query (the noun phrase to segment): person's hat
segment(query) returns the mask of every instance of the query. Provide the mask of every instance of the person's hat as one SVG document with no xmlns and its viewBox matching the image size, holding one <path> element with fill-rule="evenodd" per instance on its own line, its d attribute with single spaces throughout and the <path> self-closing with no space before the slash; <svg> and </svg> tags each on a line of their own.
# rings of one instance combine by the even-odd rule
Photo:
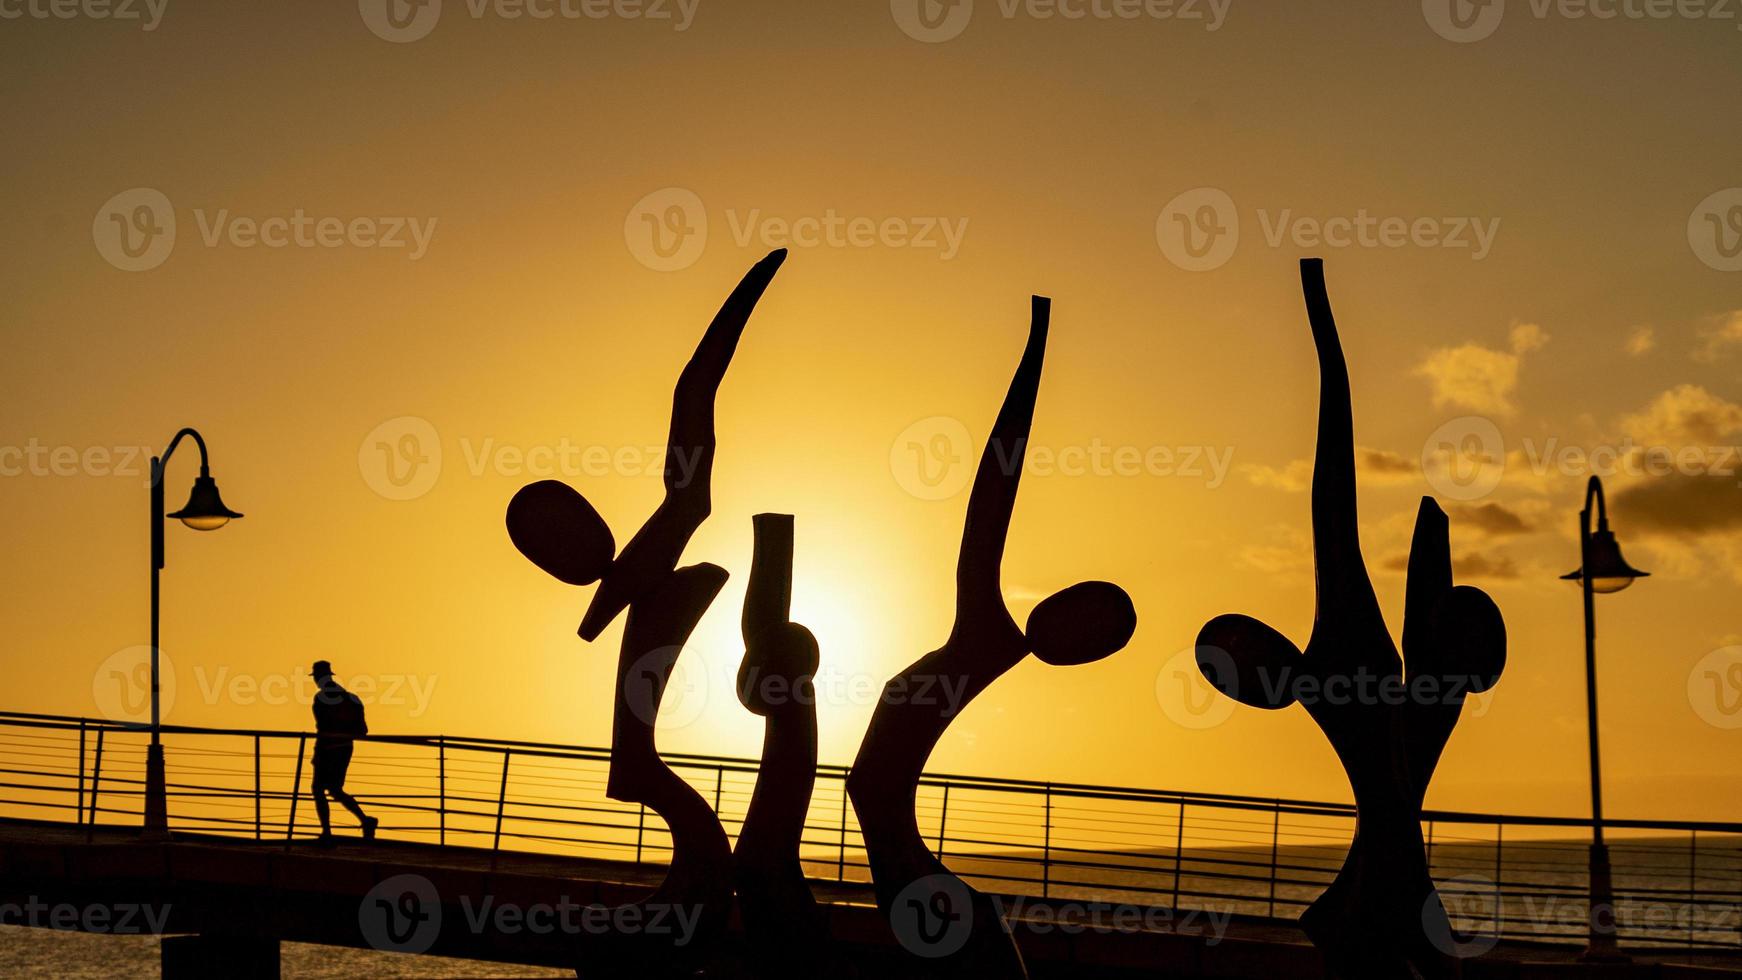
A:
<svg viewBox="0 0 1742 980">
<path fill-rule="evenodd" d="M 329 661 L 325 660 L 319 660 L 314 662 L 311 668 L 310 676 L 316 678 L 333 676 L 333 671 Z"/>
</svg>

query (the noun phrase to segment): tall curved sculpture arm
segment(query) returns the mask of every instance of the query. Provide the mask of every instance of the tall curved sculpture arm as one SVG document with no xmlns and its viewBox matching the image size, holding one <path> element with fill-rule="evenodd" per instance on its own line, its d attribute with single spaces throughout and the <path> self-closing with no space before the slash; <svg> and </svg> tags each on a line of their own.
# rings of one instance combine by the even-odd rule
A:
<svg viewBox="0 0 1742 980">
<path fill-rule="evenodd" d="M 1031 326 L 1025 349 L 981 457 L 969 499 L 957 572 L 957 624 L 970 623 L 996 612 L 1009 619 L 1001 590 L 1001 564 L 1013 513 L 1037 399 L 1050 320 L 1050 298 L 1034 296 L 1031 305 Z"/>
<path fill-rule="evenodd" d="M 1303 292 L 1319 362 L 1321 381 L 1311 507 L 1320 612 L 1330 608 L 1349 609 L 1349 602 L 1357 602 L 1380 615 L 1359 544 L 1351 386 L 1348 370 L 1328 294 L 1322 259 L 1308 259 L 1301 262 Z"/>
<path fill-rule="evenodd" d="M 1315 634 L 1328 627 L 1338 639 L 1326 648 L 1312 651 L 1313 659 L 1333 669 L 1373 658 L 1372 652 L 1363 658 L 1346 634 L 1385 633 L 1385 626 L 1360 548 L 1350 377 L 1329 299 L 1322 259 L 1306 259 L 1301 262 L 1303 293 L 1319 361 L 1321 385 L 1311 502 L 1317 608 Z M 1395 654 L 1388 658 L 1395 667 Z"/>
<path fill-rule="evenodd" d="M 703 954 L 725 929 L 731 910 L 731 855 L 729 839 L 711 805 L 658 756 L 654 724 L 675 664 L 699 620 L 727 580 L 727 572 L 716 566 L 705 564 L 677 569 L 630 608 L 618 664 L 611 753 L 606 795 L 613 800 L 644 805 L 667 823 L 673 851 L 665 879 L 653 893 L 636 904 L 644 909 L 682 909 L 696 917 L 693 935 L 646 932 L 582 932 L 576 937 L 582 975 L 622 976 L 633 970 L 652 975 L 687 975 L 690 970 L 677 967 Z"/>
<path fill-rule="evenodd" d="M 1431 643 L 1433 613 L 1443 595 L 1453 588 L 1453 573 L 1449 542 L 1449 522 L 1444 512 L 1433 498 L 1424 496 L 1420 501 L 1408 558 L 1402 642 L 1402 650 L 1412 673 L 1426 668 L 1432 655 Z"/>
<path fill-rule="evenodd" d="M 799 859 L 805 821 L 816 779 L 817 725 L 813 678 L 819 663 L 817 641 L 804 627 L 790 621 L 795 520 L 788 514 L 759 514 L 754 517 L 754 551 L 742 617 L 745 654 L 737 682 L 739 702 L 765 720 L 761 763 L 733 854 L 737 904 L 760 975 L 775 978 L 811 976 L 825 967 L 820 955 L 828 933 Z"/>
<path fill-rule="evenodd" d="M 679 377 L 674 393 L 664 478 L 667 495 L 700 507 L 702 518 L 707 514 L 712 463 L 715 451 L 714 408 L 716 396 L 749 318 L 787 256 L 787 249 L 777 249 L 755 264 L 744 276 L 717 313 Z"/>
<path fill-rule="evenodd" d="M 748 649 L 762 631 L 790 621 L 791 590 L 794 546 L 794 517 L 784 514 L 758 514 L 753 516 L 753 553 L 750 577 L 746 590 L 741 619 L 741 633 Z"/>
<path fill-rule="evenodd" d="M 1409 559 L 1402 644 L 1411 696 L 1406 706 L 1405 740 L 1412 788 L 1419 802 L 1424 796 L 1444 748 L 1456 726 L 1466 697 L 1486 690 L 1496 684 L 1506 664 L 1506 631 L 1502 614 L 1489 596 L 1478 588 L 1455 585 L 1449 543 L 1449 521 L 1434 499 L 1425 496 L 1420 503 Z"/>
<path fill-rule="evenodd" d="M 661 505 L 625 547 L 598 588 L 580 624 L 579 635 L 593 641 L 631 603 L 654 588 L 675 568 L 688 541 L 711 510 L 711 473 L 716 447 L 713 403 L 749 317 L 788 254 L 784 248 L 771 253 L 748 271 L 714 318 L 679 379 L 675 390 L 664 477 L 666 493 Z"/>
<path fill-rule="evenodd" d="M 612 759 L 606 795 L 618 800 L 649 802 L 634 797 L 649 780 L 660 781 L 673 775 L 658 754 L 655 742 L 655 723 L 677 659 L 698 622 L 728 579 L 727 571 L 715 565 L 703 564 L 674 571 L 630 609 L 619 657 L 613 717 Z"/>
</svg>

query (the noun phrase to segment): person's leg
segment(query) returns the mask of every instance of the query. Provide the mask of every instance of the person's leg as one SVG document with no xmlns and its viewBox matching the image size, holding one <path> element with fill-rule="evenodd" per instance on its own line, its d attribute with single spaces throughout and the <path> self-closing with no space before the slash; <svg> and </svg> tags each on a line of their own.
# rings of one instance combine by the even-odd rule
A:
<svg viewBox="0 0 1742 980">
<path fill-rule="evenodd" d="M 340 786 L 334 786 L 329 791 L 333 799 L 338 802 L 361 822 L 366 822 L 368 819 L 355 799 Z"/>
<path fill-rule="evenodd" d="M 316 811 L 321 827 L 322 836 L 331 836 L 329 805 L 326 794 L 327 788 L 321 772 L 318 768 L 311 782 L 312 794 Z"/>
<path fill-rule="evenodd" d="M 356 800 L 343 789 L 352 753 L 350 745 L 334 754 L 333 765 L 328 767 L 330 795 L 358 819 L 366 839 L 372 839 L 378 824 L 377 820 L 366 815 Z"/>
</svg>

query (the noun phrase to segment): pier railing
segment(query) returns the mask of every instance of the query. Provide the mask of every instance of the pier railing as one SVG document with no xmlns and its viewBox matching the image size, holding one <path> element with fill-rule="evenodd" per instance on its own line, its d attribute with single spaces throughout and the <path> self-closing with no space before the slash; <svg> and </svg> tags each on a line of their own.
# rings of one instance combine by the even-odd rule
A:
<svg viewBox="0 0 1742 980">
<path fill-rule="evenodd" d="M 982 890 L 1068 902 L 1106 902 L 1293 918 L 1335 877 L 1354 830 L 1354 809 L 1346 804 L 1106 786 L 927 774 L 915 804 L 922 830 L 948 865 Z M 450 736 L 372 736 L 359 740 L 346 786 L 380 822 L 383 838 L 653 864 L 669 861 L 670 835 L 656 813 L 606 799 L 607 748 Z M 1472 937 L 1580 944 L 1585 936 L 1589 819 L 1428 811 L 1423 826 L 1430 865 L 1455 925 Z M 1742 952 L 1742 823 L 1607 820 L 1622 943 Z M 171 828 L 286 846 L 319 830 L 308 788 L 313 733 L 164 726 Z M 104 720 L 0 712 L 0 815 L 97 827 L 141 824 L 147 727 Z M 846 767 L 821 765 L 802 846 L 806 870 L 814 879 L 855 884 L 869 881 L 863 844 L 845 790 Z M 712 803 L 730 834 L 741 826 L 757 774 L 756 760 L 666 753 L 666 761 Z M 335 805 L 334 826 L 344 834 L 354 821 Z"/>
</svg>

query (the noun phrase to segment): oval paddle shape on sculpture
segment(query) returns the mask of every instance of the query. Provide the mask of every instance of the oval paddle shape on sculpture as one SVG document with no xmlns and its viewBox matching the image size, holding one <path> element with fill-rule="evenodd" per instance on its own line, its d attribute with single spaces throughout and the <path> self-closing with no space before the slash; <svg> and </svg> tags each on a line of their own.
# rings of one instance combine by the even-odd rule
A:
<svg viewBox="0 0 1742 980">
<path fill-rule="evenodd" d="M 576 490 L 558 481 L 548 480 L 526 485 L 509 502 L 506 520 L 509 536 L 520 553 L 549 574 L 567 584 L 582 586 L 598 581 L 610 568 L 615 552 L 614 538 L 607 524 L 588 501 Z"/>
<path fill-rule="evenodd" d="M 1056 666 L 1071 666 L 1100 660 L 1122 649 L 1132 637 L 1136 624 L 1136 613 L 1131 599 L 1121 587 L 1107 582 L 1091 581 L 1077 584 L 1061 590 L 1039 603 L 1029 616 L 1025 632 L 1031 651 L 1043 662 Z"/>
<path fill-rule="evenodd" d="M 1434 660 L 1437 671 L 1449 692 L 1482 693 L 1497 684 L 1506 664 L 1507 638 L 1503 616 L 1495 603 L 1483 590 L 1470 586 L 1456 586 L 1442 597 L 1434 609 L 1431 641 L 1436 648 Z"/>
<path fill-rule="evenodd" d="M 1295 645 L 1279 632 L 1260 621 L 1246 615 L 1228 614 L 1212 619 L 1199 633 L 1196 646 L 1198 668 L 1208 682 L 1230 698 L 1249 706 L 1272 710 L 1286 707 L 1295 701 L 1294 684 L 1301 667 L 1301 653 Z"/>
</svg>

